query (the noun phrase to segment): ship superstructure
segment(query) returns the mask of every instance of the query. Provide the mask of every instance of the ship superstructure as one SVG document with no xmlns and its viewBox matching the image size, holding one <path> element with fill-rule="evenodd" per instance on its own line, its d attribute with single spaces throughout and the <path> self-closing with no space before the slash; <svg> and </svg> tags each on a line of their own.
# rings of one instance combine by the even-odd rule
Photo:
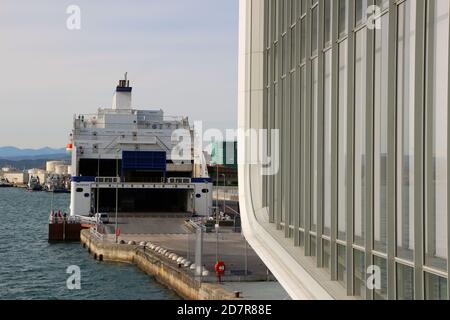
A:
<svg viewBox="0 0 450 320">
<path fill-rule="evenodd" d="M 71 181 L 71 215 L 87 216 L 98 212 L 107 213 L 113 212 L 146 214 L 159 213 L 178 213 L 205 216 L 209 215 L 212 204 L 212 184 L 207 172 L 206 162 L 202 153 L 195 154 L 194 148 L 191 148 L 189 154 L 182 157 L 173 158 L 174 151 L 179 147 L 180 140 L 174 138 L 180 130 L 187 132 L 192 140 L 194 130 L 190 126 L 188 117 L 165 117 L 163 110 L 139 110 L 132 108 L 132 89 L 126 77 L 120 81 L 115 91 L 111 108 L 100 108 L 96 114 L 74 116 L 73 130 L 68 148 L 72 153 Z"/>
</svg>

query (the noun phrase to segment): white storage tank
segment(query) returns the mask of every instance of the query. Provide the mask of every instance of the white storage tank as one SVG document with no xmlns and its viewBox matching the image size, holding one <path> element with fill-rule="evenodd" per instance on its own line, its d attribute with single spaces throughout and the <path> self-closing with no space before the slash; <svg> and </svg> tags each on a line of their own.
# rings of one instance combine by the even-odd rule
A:
<svg viewBox="0 0 450 320">
<path fill-rule="evenodd" d="M 28 169 L 28 174 L 31 175 L 37 175 L 38 173 L 38 169 L 30 169 L 29 171 Z"/>
<path fill-rule="evenodd" d="M 66 165 L 57 165 L 55 166 L 55 170 L 54 172 L 59 175 L 67 175 L 68 173 L 68 166 Z"/>
<path fill-rule="evenodd" d="M 56 166 L 60 165 L 64 165 L 64 161 L 48 161 L 46 164 L 46 171 L 50 173 L 51 173 L 55 172 L 56 168 Z"/>
</svg>

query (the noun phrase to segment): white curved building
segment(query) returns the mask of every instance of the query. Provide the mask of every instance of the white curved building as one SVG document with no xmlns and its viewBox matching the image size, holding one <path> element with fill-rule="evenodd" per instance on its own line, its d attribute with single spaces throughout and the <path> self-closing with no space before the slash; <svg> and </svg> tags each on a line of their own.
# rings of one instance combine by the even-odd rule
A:
<svg viewBox="0 0 450 320">
<path fill-rule="evenodd" d="M 239 128 L 244 129 L 264 129 L 261 134 L 241 135 L 239 142 L 239 180 L 241 213 L 245 237 L 293 299 L 449 299 L 449 239 L 448 235 L 449 161 L 449 34 L 449 0 L 240 0 Z M 271 157 L 257 158 L 266 152 Z M 266 167 L 275 168 L 272 174 Z"/>
</svg>

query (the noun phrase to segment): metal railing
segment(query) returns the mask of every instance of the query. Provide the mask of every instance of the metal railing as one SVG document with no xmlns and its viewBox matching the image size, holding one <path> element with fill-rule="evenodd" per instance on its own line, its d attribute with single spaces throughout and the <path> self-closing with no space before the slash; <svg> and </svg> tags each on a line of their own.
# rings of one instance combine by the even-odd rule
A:
<svg viewBox="0 0 450 320">
<path fill-rule="evenodd" d="M 91 228 L 90 229 L 90 234 L 96 238 L 97 240 L 102 241 L 103 241 L 104 237 L 104 235 L 98 232 L 97 228 L 95 227 Z"/>
<path fill-rule="evenodd" d="M 95 180 L 96 183 L 121 183 L 121 178 L 119 177 L 96 177 Z"/>
<path fill-rule="evenodd" d="M 167 181 L 167 183 L 172 184 L 190 184 L 192 180 L 191 178 L 168 178 Z"/>
<path fill-rule="evenodd" d="M 137 179 L 140 181 L 126 181 L 121 179 L 123 178 L 119 177 L 96 177 L 95 179 L 95 183 L 106 183 L 110 184 L 121 183 L 158 183 L 165 184 L 163 183 L 174 184 L 190 184 L 192 183 L 192 179 L 183 177 L 179 178 L 175 177 L 167 178 L 160 177 L 162 178 L 155 178 Z"/>
</svg>

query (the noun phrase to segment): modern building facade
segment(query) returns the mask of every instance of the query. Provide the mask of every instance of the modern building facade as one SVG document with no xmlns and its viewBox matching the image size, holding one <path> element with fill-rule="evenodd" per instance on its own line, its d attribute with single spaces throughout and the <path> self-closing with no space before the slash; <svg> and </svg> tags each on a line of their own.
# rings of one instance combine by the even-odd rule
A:
<svg viewBox="0 0 450 320">
<path fill-rule="evenodd" d="M 294 299 L 449 299 L 449 269 L 448 201 L 449 195 L 449 76 L 450 0 L 240 0 L 240 48 L 239 125 L 241 129 L 268 129 L 262 136 L 252 135 L 241 136 L 239 143 L 239 182 L 242 219 L 245 234 L 249 242 Z M 274 160 L 279 147 L 279 169 L 275 175 L 263 174 L 263 164 L 250 161 L 253 145 L 267 146 L 267 153 Z M 279 140 L 272 140 L 269 135 L 272 130 L 279 130 Z M 268 137 L 266 145 L 261 137 Z"/>
</svg>

